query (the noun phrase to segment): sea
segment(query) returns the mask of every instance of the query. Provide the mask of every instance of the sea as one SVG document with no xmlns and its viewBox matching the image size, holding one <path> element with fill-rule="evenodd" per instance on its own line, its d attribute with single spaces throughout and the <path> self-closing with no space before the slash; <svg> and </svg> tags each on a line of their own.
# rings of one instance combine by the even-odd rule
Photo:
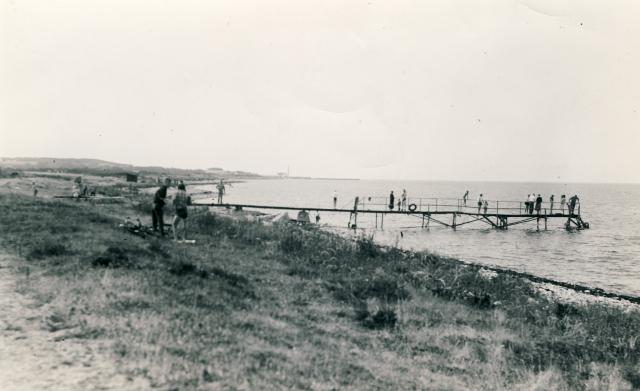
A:
<svg viewBox="0 0 640 391">
<path fill-rule="evenodd" d="M 309 209 L 312 222 L 319 213 L 321 226 L 349 236 L 356 234 L 370 236 L 378 243 L 413 250 L 424 250 L 478 264 L 511 269 L 560 281 L 600 288 L 607 291 L 640 297 L 640 184 L 609 184 L 415 181 L 308 179 L 254 179 L 228 186 L 223 202 L 262 205 L 292 206 Z M 386 215 L 381 229 L 381 217 L 373 214 L 358 214 L 357 230 L 349 229 L 349 213 L 315 212 L 313 208 L 332 208 L 334 191 L 338 197 L 337 208 L 353 208 L 356 196 L 367 209 L 388 210 L 388 195 L 393 190 L 397 200 L 405 189 L 409 204 L 414 203 L 422 209 L 435 210 L 436 197 L 439 210 L 450 208 L 442 205 L 461 205 L 464 211 L 474 209 L 480 194 L 489 202 L 489 214 L 496 209 L 518 213 L 529 194 L 541 195 L 545 201 L 543 209 L 550 208 L 549 197 L 555 195 L 554 210 L 558 209 L 561 194 L 571 197 L 578 194 L 582 219 L 589 223 L 589 229 L 568 231 L 564 229 L 566 218 L 549 218 L 546 231 L 541 221 L 539 231 L 535 221 L 512 226 L 507 230 L 497 230 L 480 221 L 466 223 L 455 230 L 431 222 L 427 228 L 422 228 L 422 219 L 417 216 Z M 461 200 L 468 189 L 469 199 L 466 210 Z M 189 191 L 215 190 L 214 186 L 203 186 Z M 471 221 L 470 217 L 458 216 L 457 223 Z M 263 210 L 267 214 L 279 214 L 283 211 Z M 440 220 L 451 224 L 451 215 Z M 293 211 L 288 214 L 294 218 L 298 211 Z"/>
</svg>

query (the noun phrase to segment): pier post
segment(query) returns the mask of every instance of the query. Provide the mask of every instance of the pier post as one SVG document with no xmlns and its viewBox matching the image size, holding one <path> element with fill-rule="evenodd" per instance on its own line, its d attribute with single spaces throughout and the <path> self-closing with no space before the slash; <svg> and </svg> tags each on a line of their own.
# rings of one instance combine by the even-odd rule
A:
<svg viewBox="0 0 640 391">
<path fill-rule="evenodd" d="M 456 230 L 456 218 L 457 214 L 455 213 L 453 213 L 453 221 L 452 226 L 453 230 Z"/>
<path fill-rule="evenodd" d="M 381 216 L 381 229 L 383 229 L 384 221 L 384 215 L 386 214 L 382 213 Z"/>
<path fill-rule="evenodd" d="M 540 218 L 539 216 L 536 220 L 537 224 L 537 231 L 540 231 L 539 222 Z"/>
<path fill-rule="evenodd" d="M 424 225 L 425 218 L 425 214 L 422 214 L 422 220 L 421 227 L 424 228 L 425 224 Z"/>
<path fill-rule="evenodd" d="M 547 217 L 545 217 L 544 220 L 544 229 L 546 232 L 547 228 Z"/>
</svg>

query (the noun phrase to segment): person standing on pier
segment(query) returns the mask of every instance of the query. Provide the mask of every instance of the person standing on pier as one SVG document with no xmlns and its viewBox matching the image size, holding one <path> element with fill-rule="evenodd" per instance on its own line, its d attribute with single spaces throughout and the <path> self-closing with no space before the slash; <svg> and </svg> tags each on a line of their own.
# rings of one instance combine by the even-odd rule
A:
<svg viewBox="0 0 640 391">
<path fill-rule="evenodd" d="M 467 200 L 469 196 L 469 190 L 466 190 L 465 194 L 463 196 L 463 203 L 465 207 L 467 204 Z"/>
<path fill-rule="evenodd" d="M 390 193 L 389 198 L 389 205 L 388 205 L 390 210 L 393 210 L 394 208 L 395 202 L 394 204 L 395 198 L 393 191 L 393 189 Z"/>
<path fill-rule="evenodd" d="M 534 207 L 535 203 L 535 194 L 533 193 L 531 194 L 530 194 L 528 199 L 529 203 L 529 208 L 528 212 L 530 215 L 533 214 Z"/>
<path fill-rule="evenodd" d="M 554 201 L 554 197 L 553 193 L 550 197 L 549 201 L 550 203 L 550 214 L 553 214 Z"/>
<path fill-rule="evenodd" d="M 334 190 L 333 195 L 333 209 L 337 209 L 338 194 L 336 190 Z"/>
<path fill-rule="evenodd" d="M 484 208 L 484 212 L 485 216 L 487 214 L 488 206 L 489 204 L 487 200 L 485 200 L 484 203 L 483 210 Z"/>
<path fill-rule="evenodd" d="M 574 214 L 576 205 L 579 201 L 579 199 L 577 195 L 573 195 L 569 200 L 569 212 L 570 214 Z"/>
<path fill-rule="evenodd" d="M 403 189 L 401 197 L 401 210 L 406 210 L 407 204 L 407 194 L 406 189 Z"/>
<path fill-rule="evenodd" d="M 481 209 L 484 203 L 483 196 L 483 194 L 481 193 L 478 198 L 478 203 L 477 201 L 478 209 L 478 214 L 480 214 Z"/>
<path fill-rule="evenodd" d="M 541 208 L 543 200 L 540 194 L 539 193 L 536 199 L 535 204 L 536 213 L 539 215 L 541 212 Z"/>
<path fill-rule="evenodd" d="M 561 195 L 560 204 L 561 210 L 564 215 L 564 209 L 566 202 L 566 197 L 563 193 L 563 195 Z"/>
</svg>

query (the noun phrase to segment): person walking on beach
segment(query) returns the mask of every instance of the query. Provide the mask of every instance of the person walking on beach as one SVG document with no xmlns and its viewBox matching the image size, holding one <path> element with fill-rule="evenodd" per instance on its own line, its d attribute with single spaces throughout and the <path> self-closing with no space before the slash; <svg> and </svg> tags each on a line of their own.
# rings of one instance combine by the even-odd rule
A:
<svg viewBox="0 0 640 391">
<path fill-rule="evenodd" d="M 463 203 L 465 207 L 467 205 L 467 201 L 469 196 L 469 190 L 466 190 L 465 194 L 463 196 Z"/>
<path fill-rule="evenodd" d="M 34 199 L 36 196 L 37 198 L 38 190 L 35 180 L 33 183 L 32 181 L 32 187 L 33 195 Z"/>
<path fill-rule="evenodd" d="M 218 204 L 222 204 L 224 194 L 226 193 L 226 189 L 222 179 L 221 178 L 217 186 L 218 194 Z"/>
<path fill-rule="evenodd" d="M 190 203 L 189 197 L 186 192 L 186 187 L 183 182 L 178 185 L 178 190 L 174 198 L 173 203 L 175 210 L 175 215 L 172 223 L 174 239 L 176 241 L 178 241 L 178 226 L 182 220 L 183 226 L 183 231 L 182 240 L 187 240 L 187 215 L 188 217 L 187 207 Z"/>
<path fill-rule="evenodd" d="M 154 196 L 152 214 L 152 221 L 153 231 L 156 232 L 159 228 L 161 236 L 164 236 L 164 230 L 163 209 L 165 205 L 165 201 L 167 194 L 167 190 L 171 182 L 170 178 L 166 178 L 163 184 L 156 192 Z"/>
<path fill-rule="evenodd" d="M 333 195 L 333 209 L 337 209 L 338 194 L 336 190 L 334 190 Z"/>
<path fill-rule="evenodd" d="M 401 197 L 401 206 L 400 210 L 406 210 L 407 204 L 407 194 L 406 189 L 403 189 Z"/>
<path fill-rule="evenodd" d="M 392 210 L 394 209 L 394 204 L 395 206 L 394 200 L 395 202 L 395 197 L 393 191 L 391 191 L 389 197 L 389 209 Z"/>
<path fill-rule="evenodd" d="M 477 201 L 478 209 L 478 214 L 480 214 L 481 209 L 484 203 L 483 196 L 483 194 L 481 193 L 478 198 L 478 203 Z"/>
<path fill-rule="evenodd" d="M 563 193 L 563 195 L 561 195 L 560 203 L 560 207 L 563 214 L 564 214 L 564 209 L 566 202 L 566 197 Z"/>
<path fill-rule="evenodd" d="M 550 205 L 550 214 L 553 214 L 554 200 L 554 195 L 552 194 L 549 199 Z"/>
<path fill-rule="evenodd" d="M 540 194 L 538 194 L 538 195 L 535 202 L 535 209 L 537 214 L 539 215 L 541 212 L 541 208 L 543 200 Z"/>
</svg>

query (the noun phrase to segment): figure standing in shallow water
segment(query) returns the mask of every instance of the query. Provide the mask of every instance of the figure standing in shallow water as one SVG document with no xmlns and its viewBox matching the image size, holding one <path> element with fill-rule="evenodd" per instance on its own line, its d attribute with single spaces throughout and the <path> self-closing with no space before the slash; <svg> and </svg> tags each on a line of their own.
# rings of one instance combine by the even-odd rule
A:
<svg viewBox="0 0 640 391">
<path fill-rule="evenodd" d="M 333 195 L 333 209 L 335 209 L 337 208 L 338 194 L 336 190 L 334 190 Z"/>
<path fill-rule="evenodd" d="M 222 179 L 220 179 L 218 186 L 217 184 L 218 196 L 218 204 L 222 204 L 224 194 L 226 193 L 226 188 L 224 184 Z"/>
</svg>

